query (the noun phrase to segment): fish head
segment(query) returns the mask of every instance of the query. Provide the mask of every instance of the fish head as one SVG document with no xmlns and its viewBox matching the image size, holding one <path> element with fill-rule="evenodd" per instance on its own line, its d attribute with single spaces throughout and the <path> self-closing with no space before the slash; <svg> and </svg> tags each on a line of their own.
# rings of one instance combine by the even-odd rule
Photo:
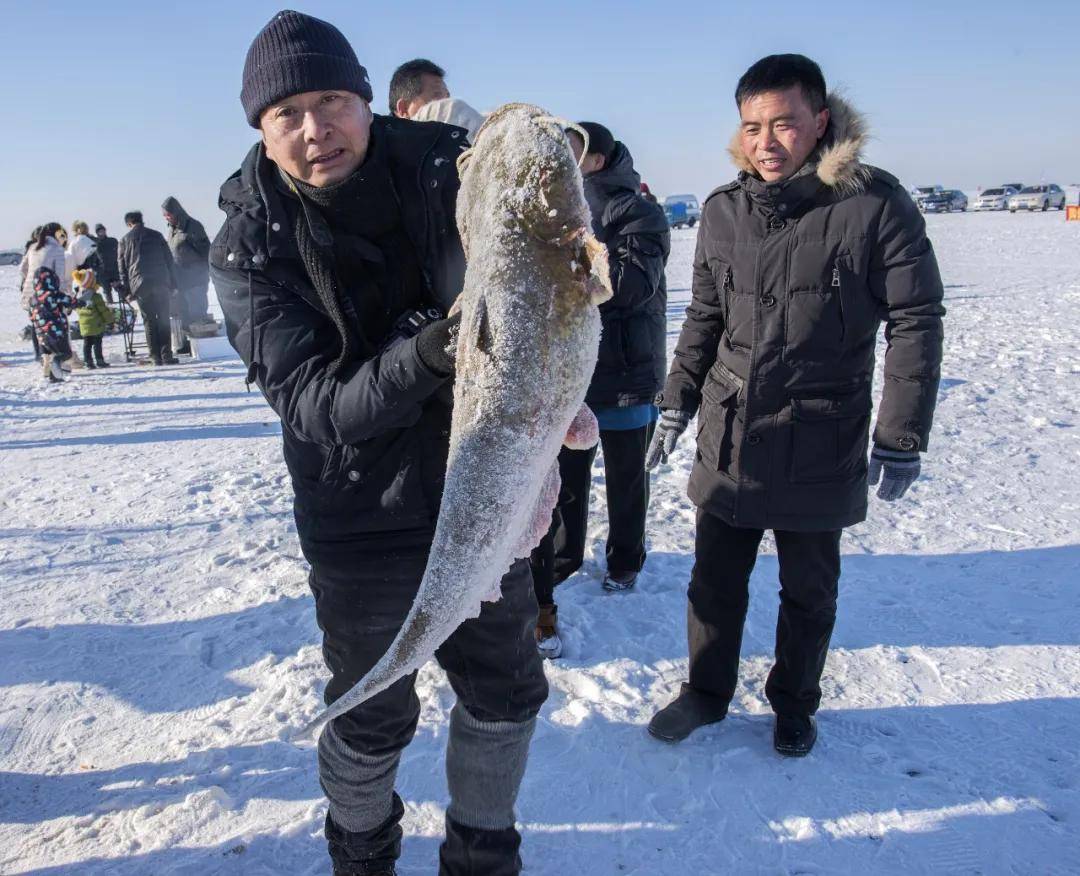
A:
<svg viewBox="0 0 1080 876">
<path fill-rule="evenodd" d="M 581 173 L 564 129 L 572 125 L 537 106 L 512 102 L 493 111 L 478 130 L 473 145 L 457 159 L 461 183 L 458 196 L 458 227 L 467 257 L 473 236 L 504 232 L 524 235 L 544 244 L 568 251 L 568 262 L 588 290 L 590 300 L 597 304 L 611 297 L 606 251 L 591 234 L 591 216 L 584 193 Z"/>
<path fill-rule="evenodd" d="M 463 237 L 467 238 L 476 218 L 475 212 L 478 208 L 489 214 L 497 207 L 499 221 L 547 242 L 570 242 L 588 230 L 590 216 L 583 189 L 580 171 L 563 128 L 564 122 L 539 107 L 525 104 L 507 104 L 492 112 L 478 131 L 473 145 L 457 159 L 462 182 L 458 196 L 459 216 L 465 215 Z"/>
</svg>

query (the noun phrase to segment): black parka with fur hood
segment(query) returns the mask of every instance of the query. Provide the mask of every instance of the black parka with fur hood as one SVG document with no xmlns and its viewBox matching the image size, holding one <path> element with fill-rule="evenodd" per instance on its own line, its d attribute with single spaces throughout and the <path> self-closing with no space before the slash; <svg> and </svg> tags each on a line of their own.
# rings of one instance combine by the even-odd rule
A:
<svg viewBox="0 0 1080 876">
<path fill-rule="evenodd" d="M 927 449 L 938 385 L 943 338 L 943 286 L 921 214 L 895 177 L 859 161 L 868 134 L 862 117 L 835 95 L 829 101 L 831 120 L 825 136 L 803 171 L 780 183 L 766 184 L 753 172 L 735 141 L 730 152 L 741 171 L 737 180 L 714 191 L 704 203 L 693 269 L 693 295 L 661 399 L 661 408 L 698 412 L 698 446 L 688 491 L 693 502 L 735 526 L 810 531 L 839 529 L 865 520 L 867 505 L 867 457 L 876 344 L 880 323 L 886 323 L 885 382 L 873 440 L 883 447 L 908 451 Z"/>
</svg>

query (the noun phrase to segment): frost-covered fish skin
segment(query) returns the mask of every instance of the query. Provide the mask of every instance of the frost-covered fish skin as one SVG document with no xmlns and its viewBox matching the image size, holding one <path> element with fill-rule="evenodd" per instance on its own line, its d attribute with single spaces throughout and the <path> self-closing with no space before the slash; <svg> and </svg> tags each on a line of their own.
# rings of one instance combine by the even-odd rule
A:
<svg viewBox="0 0 1080 876">
<path fill-rule="evenodd" d="M 595 364 L 600 334 L 599 304 L 611 296 L 605 249 L 589 233 L 590 219 L 579 170 L 560 121 L 533 105 L 509 104 L 493 112 L 478 132 L 475 145 L 461 156 L 457 220 L 468 261 L 462 296 L 452 423 L 445 488 L 428 564 L 412 608 L 390 648 L 369 673 L 303 730 L 305 734 L 376 694 L 424 664 L 463 621 L 479 614 L 482 602 L 499 599 L 501 579 L 516 558 L 526 556 L 538 540 L 535 520 L 549 520 L 558 484 L 552 492 L 552 471 L 566 434 L 595 432 L 578 417 Z"/>
</svg>

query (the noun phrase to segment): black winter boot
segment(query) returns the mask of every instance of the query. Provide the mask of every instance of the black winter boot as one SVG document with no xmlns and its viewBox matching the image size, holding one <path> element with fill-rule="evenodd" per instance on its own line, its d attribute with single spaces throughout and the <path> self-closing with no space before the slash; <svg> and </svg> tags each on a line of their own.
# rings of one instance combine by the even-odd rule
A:
<svg viewBox="0 0 1080 876">
<path fill-rule="evenodd" d="M 439 876 L 517 876 L 521 873 L 522 863 L 519 853 L 521 837 L 514 827 L 498 830 L 486 830 L 467 827 L 446 816 L 446 838 L 439 850 Z"/>
<path fill-rule="evenodd" d="M 790 715 L 777 715 L 774 727 L 774 746 L 777 752 L 787 757 L 803 757 L 810 753 L 816 741 L 817 736 L 816 721 L 812 716 Z"/>
<path fill-rule="evenodd" d="M 333 865 L 333 876 L 395 876 L 395 862 L 400 856 L 402 831 L 399 824 L 404 812 L 403 805 L 396 792 L 393 797 L 393 808 L 390 817 L 381 825 L 369 831 L 358 833 L 347 831 L 337 826 L 327 813 L 324 831 Z"/>
<path fill-rule="evenodd" d="M 683 682 L 679 695 L 667 706 L 654 715 L 648 726 L 648 731 L 652 736 L 665 742 L 674 743 L 685 739 L 697 728 L 724 720 L 729 705 L 726 701 L 704 692 L 699 691 Z"/>
</svg>

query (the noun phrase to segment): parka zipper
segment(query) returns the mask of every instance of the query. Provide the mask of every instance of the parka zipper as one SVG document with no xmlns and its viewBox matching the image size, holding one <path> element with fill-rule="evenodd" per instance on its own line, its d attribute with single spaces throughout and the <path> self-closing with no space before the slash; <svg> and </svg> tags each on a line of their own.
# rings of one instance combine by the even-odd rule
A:
<svg viewBox="0 0 1080 876">
<path fill-rule="evenodd" d="M 838 257 L 834 262 L 831 286 L 836 290 L 835 294 L 838 302 L 840 325 L 840 339 L 841 345 L 846 341 L 846 325 L 843 290 L 841 281 L 840 260 Z"/>
</svg>

